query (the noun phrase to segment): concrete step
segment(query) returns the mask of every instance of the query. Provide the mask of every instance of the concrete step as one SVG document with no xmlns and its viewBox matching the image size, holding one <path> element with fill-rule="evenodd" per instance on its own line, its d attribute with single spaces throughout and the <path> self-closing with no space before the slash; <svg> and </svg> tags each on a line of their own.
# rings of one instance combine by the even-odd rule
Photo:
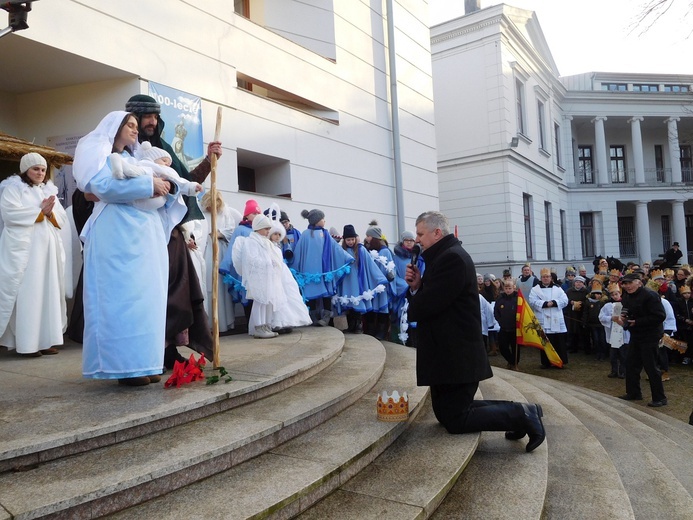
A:
<svg viewBox="0 0 693 520">
<path fill-rule="evenodd" d="M 0 475 L 0 503 L 15 519 L 48 518 L 95 518 L 161 495 L 239 464 L 271 449 L 325 421 L 361 398 L 379 379 L 385 363 L 385 351 L 382 345 L 371 337 L 351 337 L 346 343 L 338 360 L 309 379 L 262 399 L 219 413 L 177 426 L 69 457 L 48 462 L 33 470 Z M 201 383 L 185 389 L 148 393 L 152 396 L 163 393 L 171 396 L 208 388 Z M 284 359 L 284 364 L 295 369 L 281 369 L 281 373 L 297 372 L 303 364 L 297 359 Z M 266 368 L 265 375 L 277 371 L 273 359 Z M 300 356 L 314 357 L 304 344 Z M 259 350 L 270 343 L 256 341 Z"/>
<path fill-rule="evenodd" d="M 630 412 L 641 413 L 636 407 L 623 405 L 619 399 L 603 396 L 598 399 L 573 386 L 543 378 L 532 380 L 531 384 L 541 392 L 554 395 L 591 433 L 599 442 L 613 468 L 617 472 L 634 518 L 690 518 L 693 502 L 690 495 L 678 477 L 690 482 L 690 453 L 659 433 L 657 429 L 646 425 L 631 416 Z M 571 499 L 566 491 L 563 495 L 553 495 L 551 502 L 556 506 L 552 512 L 563 514 L 573 511 L 577 504 L 584 501 L 585 493 L 573 490 Z M 504 375 L 513 385 L 520 387 L 526 384 L 529 377 L 523 374 Z M 594 501 L 595 514 L 607 514 L 604 508 L 613 502 L 601 499 Z M 567 510 L 561 504 L 569 503 L 571 507 Z M 612 401 L 609 406 L 604 403 L 605 398 Z M 589 485 L 590 490 L 594 490 L 594 485 Z"/>
<path fill-rule="evenodd" d="M 268 450 L 263 454 L 240 465 L 151 501 L 108 516 L 112 520 L 138 519 L 152 517 L 166 519 L 195 518 L 217 518 L 234 519 L 257 518 L 289 518 L 295 516 L 335 489 L 364 468 L 370 468 L 369 464 L 406 430 L 409 423 L 415 420 L 420 411 L 427 388 L 416 388 L 414 376 L 415 351 L 400 345 L 386 344 L 387 360 L 381 377 L 370 392 L 344 411 L 292 440 Z M 408 422 L 389 423 L 378 421 L 376 415 L 377 392 L 404 388 L 409 391 L 410 417 Z M 348 336 L 345 352 L 354 338 L 369 338 L 364 336 Z"/>
<path fill-rule="evenodd" d="M 504 438 L 504 432 L 481 432 L 479 445 L 468 465 L 445 499 L 430 518 L 437 520 L 454 520 L 462 518 L 492 518 L 498 520 L 513 520 L 520 518 L 527 520 L 542 518 L 548 483 L 548 452 L 555 440 L 549 436 L 541 446 L 529 454 L 525 452 L 526 438 L 520 441 L 509 441 Z M 485 400 L 509 400 L 519 402 L 536 402 L 527 398 L 509 383 L 497 377 L 480 382 L 480 389 Z M 542 403 L 545 415 L 553 413 L 550 402 L 547 407 Z"/>
<path fill-rule="evenodd" d="M 544 391 L 560 392 L 559 400 L 595 435 L 607 452 L 610 459 L 621 477 L 636 518 L 690 518 L 693 511 L 693 469 L 691 465 L 693 454 L 690 435 L 681 433 L 668 421 L 660 419 L 665 415 L 638 405 L 569 385 L 557 385 L 552 381 L 547 380 L 537 384 Z"/>
<path fill-rule="evenodd" d="M 345 336 L 333 328 L 306 327 L 270 340 L 262 341 L 246 336 L 230 336 L 221 338 L 220 352 L 221 362 L 233 378 L 231 383 L 211 385 L 197 384 L 163 391 L 161 384 L 135 388 L 120 387 L 113 381 L 84 380 L 81 375 L 81 345 L 68 341 L 59 355 L 26 359 L 7 351 L 0 351 L 0 437 L 0 473 L 16 468 L 29 467 L 54 459 L 120 442 L 226 410 L 271 394 L 311 377 L 335 361 L 342 351 Z M 186 358 L 193 352 L 180 346 L 179 350 Z"/>
</svg>

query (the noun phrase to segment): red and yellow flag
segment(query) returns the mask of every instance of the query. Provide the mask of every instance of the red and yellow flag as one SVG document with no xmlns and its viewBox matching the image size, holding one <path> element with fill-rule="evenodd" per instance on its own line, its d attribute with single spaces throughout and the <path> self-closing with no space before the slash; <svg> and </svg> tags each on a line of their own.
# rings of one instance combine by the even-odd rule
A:
<svg viewBox="0 0 693 520">
<path fill-rule="evenodd" d="M 538 321 L 533 311 L 519 289 L 518 291 L 516 327 L 517 344 L 534 347 L 544 351 L 550 363 L 555 366 L 562 367 L 563 363 Z"/>
</svg>

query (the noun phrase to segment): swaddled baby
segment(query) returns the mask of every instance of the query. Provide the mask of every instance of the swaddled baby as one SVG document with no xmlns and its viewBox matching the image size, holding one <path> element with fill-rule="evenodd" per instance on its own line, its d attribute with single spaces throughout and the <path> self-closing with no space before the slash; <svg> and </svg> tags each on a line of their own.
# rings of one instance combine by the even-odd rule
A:
<svg viewBox="0 0 693 520">
<path fill-rule="evenodd" d="M 111 154 L 110 159 L 112 174 L 114 178 L 119 179 L 131 178 L 143 175 L 149 175 L 151 170 L 154 177 L 166 179 L 175 184 L 184 195 L 193 196 L 204 189 L 200 184 L 181 178 L 175 170 L 171 168 L 172 158 L 166 150 L 152 146 L 150 142 L 144 141 L 140 146 L 135 155 L 138 162 L 134 165 L 123 160 L 122 156 L 117 153 Z M 139 209 L 146 210 L 157 209 L 165 205 L 166 199 L 165 195 L 150 198 L 134 200 L 131 204 Z"/>
</svg>

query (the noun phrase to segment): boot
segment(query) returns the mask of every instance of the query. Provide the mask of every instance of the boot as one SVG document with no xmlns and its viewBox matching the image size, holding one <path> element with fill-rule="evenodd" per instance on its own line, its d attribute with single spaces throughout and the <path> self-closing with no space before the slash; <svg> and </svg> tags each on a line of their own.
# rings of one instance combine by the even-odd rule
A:
<svg viewBox="0 0 693 520">
<path fill-rule="evenodd" d="M 268 325 L 261 325 L 256 327 L 254 332 L 253 337 L 257 339 L 268 339 L 276 337 L 278 334 L 270 330 Z"/>
<path fill-rule="evenodd" d="M 526 451 L 531 452 L 545 441 L 545 432 L 541 418 L 543 415 L 543 411 L 540 405 L 536 404 L 529 404 L 523 403 L 522 406 L 525 413 L 524 422 L 524 426 L 521 430 L 509 431 L 505 433 L 505 438 L 509 440 L 517 440 L 522 439 L 525 435 L 529 435 L 529 441 L 526 447 Z"/>
<path fill-rule="evenodd" d="M 378 313 L 376 318 L 376 322 L 375 331 L 374 337 L 379 340 L 383 341 L 387 338 L 387 334 L 389 326 L 389 314 L 385 313 Z"/>
<path fill-rule="evenodd" d="M 178 361 L 184 364 L 187 360 L 177 351 L 177 347 L 174 345 L 168 345 L 165 349 L 164 361 L 164 365 L 166 369 L 173 369 L 175 362 Z"/>
<path fill-rule="evenodd" d="M 325 310 L 322 310 L 320 319 L 317 321 L 317 325 L 324 327 L 328 326 L 332 315 L 331 311 Z"/>
<path fill-rule="evenodd" d="M 345 332 L 350 333 L 355 333 L 356 327 L 356 315 L 352 311 L 348 311 L 346 315 L 347 322 L 348 326 Z"/>
</svg>

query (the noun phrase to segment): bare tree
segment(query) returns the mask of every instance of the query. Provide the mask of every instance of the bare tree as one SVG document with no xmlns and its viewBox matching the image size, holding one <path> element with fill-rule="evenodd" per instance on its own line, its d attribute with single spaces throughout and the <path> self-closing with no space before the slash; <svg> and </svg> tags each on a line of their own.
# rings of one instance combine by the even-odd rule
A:
<svg viewBox="0 0 693 520">
<path fill-rule="evenodd" d="M 644 4 L 640 13 L 635 18 L 630 32 L 638 31 L 638 35 L 642 35 L 659 22 L 662 17 L 676 4 L 677 6 L 687 2 L 687 6 L 683 17 L 686 18 L 693 12 L 693 0 L 647 0 Z M 693 32 L 692 28 L 686 37 L 690 37 Z"/>
</svg>

